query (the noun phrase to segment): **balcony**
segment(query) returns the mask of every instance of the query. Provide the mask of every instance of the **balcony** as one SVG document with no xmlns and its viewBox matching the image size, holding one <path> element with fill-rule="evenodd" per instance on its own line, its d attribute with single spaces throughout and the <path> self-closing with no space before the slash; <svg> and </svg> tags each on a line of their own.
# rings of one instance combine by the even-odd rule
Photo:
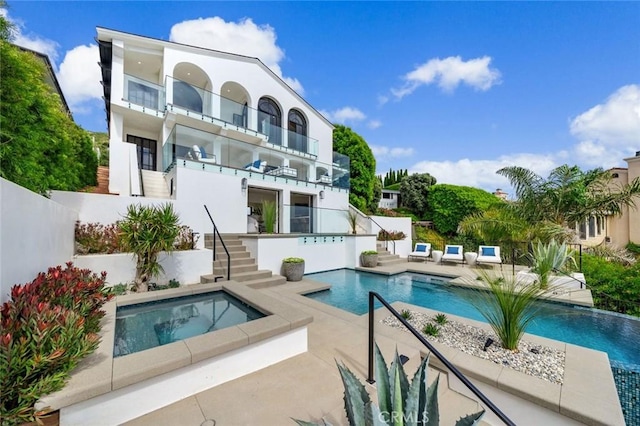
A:
<svg viewBox="0 0 640 426">
<path fill-rule="evenodd" d="M 279 152 L 272 149 L 177 124 L 163 146 L 163 171 L 168 171 L 175 165 L 181 162 L 181 166 L 192 168 L 199 168 L 206 171 L 213 171 L 224 172 L 221 168 L 240 170 L 245 170 L 253 175 L 290 180 L 294 182 L 305 182 L 336 187 L 345 189 L 349 189 L 349 157 L 334 153 L 334 164 L 328 164 L 310 159 L 306 159 L 284 152 Z"/>
<path fill-rule="evenodd" d="M 165 91 L 163 86 L 126 74 L 124 76 L 124 100 L 135 106 L 141 107 L 141 109 L 149 109 L 157 111 L 164 111 L 166 103 L 165 100 Z"/>
</svg>

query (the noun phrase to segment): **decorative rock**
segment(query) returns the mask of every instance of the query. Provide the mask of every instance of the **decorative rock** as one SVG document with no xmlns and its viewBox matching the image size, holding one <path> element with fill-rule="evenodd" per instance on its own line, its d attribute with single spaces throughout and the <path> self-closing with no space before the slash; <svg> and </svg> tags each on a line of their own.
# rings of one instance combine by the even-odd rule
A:
<svg viewBox="0 0 640 426">
<path fill-rule="evenodd" d="M 519 343 L 517 352 L 502 348 L 497 337 L 492 333 L 479 328 L 454 321 L 450 319 L 447 323 L 439 326 L 441 331 L 437 337 L 425 335 L 428 340 L 438 342 L 472 355 L 503 365 L 526 374 L 546 380 L 553 383 L 562 384 L 563 380 L 565 363 L 565 353 L 561 351 L 522 340 Z M 427 323 L 435 323 L 434 318 L 424 313 L 411 311 L 411 318 L 408 322 L 416 329 L 421 331 Z M 390 316 L 380 321 L 389 326 L 408 331 L 395 317 Z M 483 349 L 488 338 L 495 341 L 484 351 Z"/>
</svg>

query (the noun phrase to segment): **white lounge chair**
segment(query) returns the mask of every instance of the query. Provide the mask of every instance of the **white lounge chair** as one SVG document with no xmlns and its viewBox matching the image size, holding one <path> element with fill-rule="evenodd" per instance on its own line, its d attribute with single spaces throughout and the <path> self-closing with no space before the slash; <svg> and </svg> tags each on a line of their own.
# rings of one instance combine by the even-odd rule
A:
<svg viewBox="0 0 640 426">
<path fill-rule="evenodd" d="M 192 149 L 191 149 L 187 155 L 187 158 L 191 159 L 205 163 L 216 164 L 216 156 L 214 155 L 208 156 L 204 148 L 198 145 L 193 145 Z"/>
<path fill-rule="evenodd" d="M 463 249 L 463 245 L 445 245 L 445 249 L 440 262 L 459 262 L 464 263 Z"/>
<path fill-rule="evenodd" d="M 426 260 L 430 257 L 431 251 L 431 243 L 416 243 L 413 252 L 409 253 L 408 257 L 408 261 L 411 261 L 412 258 L 417 258 Z"/>
<path fill-rule="evenodd" d="M 256 160 L 253 162 L 248 164 L 244 167 L 245 169 L 246 170 L 254 172 L 263 173 L 267 163 L 266 161 Z"/>
<path fill-rule="evenodd" d="M 493 264 L 491 265 L 499 264 L 502 270 L 502 260 L 500 254 L 500 246 L 479 246 L 478 255 L 476 260 L 476 264 Z"/>
</svg>

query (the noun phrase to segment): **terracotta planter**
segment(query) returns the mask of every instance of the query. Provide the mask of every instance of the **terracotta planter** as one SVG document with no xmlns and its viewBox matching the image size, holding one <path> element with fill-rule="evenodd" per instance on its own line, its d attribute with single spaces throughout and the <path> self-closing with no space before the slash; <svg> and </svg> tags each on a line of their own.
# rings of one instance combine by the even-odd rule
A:
<svg viewBox="0 0 640 426">
<path fill-rule="evenodd" d="M 361 257 L 361 265 L 364 267 L 376 267 L 378 262 L 378 255 L 376 254 L 362 254 Z"/>
<path fill-rule="evenodd" d="M 291 263 L 283 262 L 283 275 L 286 277 L 287 281 L 301 281 L 304 274 L 305 266 L 305 262 L 299 263 Z"/>
</svg>

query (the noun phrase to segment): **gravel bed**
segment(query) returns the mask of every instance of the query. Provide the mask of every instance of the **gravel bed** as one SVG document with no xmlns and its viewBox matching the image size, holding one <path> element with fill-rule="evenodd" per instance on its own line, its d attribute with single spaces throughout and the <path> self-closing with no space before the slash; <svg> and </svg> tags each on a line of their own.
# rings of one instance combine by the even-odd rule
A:
<svg viewBox="0 0 640 426">
<path fill-rule="evenodd" d="M 435 341 L 481 358 L 489 360 L 497 364 L 506 366 L 529 375 L 543 379 L 556 384 L 562 384 L 565 364 L 565 352 L 522 340 L 518 344 L 518 351 L 513 351 L 502 348 L 495 334 L 476 327 L 454 321 L 447 317 L 448 322 L 444 325 L 437 324 L 434 316 L 422 313 L 411 311 L 410 324 L 422 333 L 424 326 L 428 323 L 436 324 L 440 329 L 438 337 L 425 335 L 429 341 Z M 380 321 L 386 325 L 409 332 L 395 317 L 390 316 Z M 488 337 L 495 341 L 484 352 L 483 348 Z"/>
</svg>

